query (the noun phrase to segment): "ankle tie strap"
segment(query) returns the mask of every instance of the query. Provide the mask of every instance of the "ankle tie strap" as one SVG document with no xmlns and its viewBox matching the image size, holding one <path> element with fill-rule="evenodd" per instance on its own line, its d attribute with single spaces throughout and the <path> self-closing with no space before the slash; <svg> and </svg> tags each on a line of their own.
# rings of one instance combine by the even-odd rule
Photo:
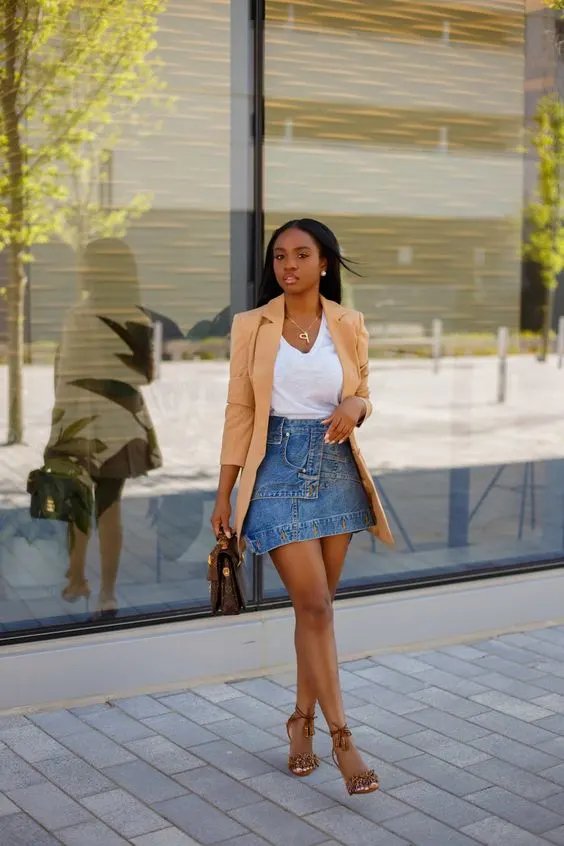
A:
<svg viewBox="0 0 564 846">
<path fill-rule="evenodd" d="M 304 738 L 312 738 L 315 734 L 315 729 L 314 722 L 316 718 L 315 713 L 309 714 L 305 713 L 296 705 L 294 716 L 290 719 L 293 721 L 300 719 L 304 719 Z"/>
<path fill-rule="evenodd" d="M 330 731 L 330 735 L 333 740 L 334 749 L 338 749 L 346 752 L 349 748 L 349 739 L 352 735 L 352 732 L 346 724 L 344 726 Z"/>
</svg>

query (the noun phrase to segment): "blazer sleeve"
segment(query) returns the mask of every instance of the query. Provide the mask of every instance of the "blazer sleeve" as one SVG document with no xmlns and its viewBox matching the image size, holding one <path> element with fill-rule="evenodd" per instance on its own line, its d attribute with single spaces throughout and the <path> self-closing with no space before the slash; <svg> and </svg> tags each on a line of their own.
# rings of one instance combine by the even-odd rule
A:
<svg viewBox="0 0 564 846">
<path fill-rule="evenodd" d="M 232 465 L 244 467 L 253 432 L 254 420 L 255 398 L 248 367 L 250 338 L 241 315 L 235 315 L 231 330 L 230 374 L 220 459 L 221 465 Z"/>
<path fill-rule="evenodd" d="M 357 330 L 357 352 L 360 369 L 360 384 L 355 394 L 364 400 L 366 405 L 366 412 L 357 425 L 359 426 L 371 415 L 373 408 L 370 399 L 370 393 L 368 384 L 369 366 L 369 357 L 368 353 L 369 343 L 369 337 L 368 332 L 365 326 L 363 314 L 359 312 L 359 320 Z"/>
</svg>

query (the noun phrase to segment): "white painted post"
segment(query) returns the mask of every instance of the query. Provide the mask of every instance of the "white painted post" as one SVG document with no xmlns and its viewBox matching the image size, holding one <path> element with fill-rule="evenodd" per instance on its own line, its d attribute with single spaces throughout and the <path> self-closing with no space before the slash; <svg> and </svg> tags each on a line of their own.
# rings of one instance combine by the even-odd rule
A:
<svg viewBox="0 0 564 846">
<path fill-rule="evenodd" d="M 442 337 L 443 327 L 442 320 L 438 319 L 434 319 L 432 323 L 432 348 L 433 368 L 435 373 L 438 373 L 442 349 Z"/>
<path fill-rule="evenodd" d="M 498 403 L 502 403 L 506 401 L 507 387 L 507 357 L 509 341 L 509 333 L 507 327 L 499 327 L 498 332 L 498 354 L 499 358 L 498 367 L 498 384 L 497 399 Z"/>
<path fill-rule="evenodd" d="M 558 368 L 562 369 L 563 364 L 564 352 L 564 316 L 560 316 L 558 322 L 557 348 L 558 362 Z"/>
<path fill-rule="evenodd" d="M 154 368 L 155 378 L 156 380 L 160 378 L 163 352 L 163 325 L 161 321 L 155 321 L 153 328 L 153 348 Z"/>
</svg>

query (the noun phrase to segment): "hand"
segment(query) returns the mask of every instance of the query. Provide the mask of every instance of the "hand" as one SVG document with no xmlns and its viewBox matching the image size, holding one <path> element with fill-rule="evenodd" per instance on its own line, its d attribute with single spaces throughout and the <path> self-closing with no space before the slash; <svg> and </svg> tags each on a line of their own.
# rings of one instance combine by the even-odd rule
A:
<svg viewBox="0 0 564 846">
<path fill-rule="evenodd" d="M 355 397 L 348 397 L 342 401 L 330 417 L 322 422 L 330 425 L 325 436 L 325 442 L 329 444 L 342 443 L 349 439 L 360 419 L 365 411 L 365 405 L 362 399 Z"/>
<path fill-rule="evenodd" d="M 211 518 L 211 524 L 215 537 L 218 538 L 222 530 L 228 538 L 231 538 L 233 531 L 230 525 L 231 511 L 230 499 L 218 495 Z"/>
</svg>

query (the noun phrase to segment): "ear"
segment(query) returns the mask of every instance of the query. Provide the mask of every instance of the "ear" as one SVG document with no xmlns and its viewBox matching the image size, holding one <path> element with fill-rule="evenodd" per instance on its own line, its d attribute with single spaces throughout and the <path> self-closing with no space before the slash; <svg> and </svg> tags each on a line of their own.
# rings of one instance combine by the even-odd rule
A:
<svg viewBox="0 0 564 846">
<path fill-rule="evenodd" d="M 321 258 L 320 261 L 320 272 L 327 271 L 328 263 L 326 258 Z"/>
</svg>

